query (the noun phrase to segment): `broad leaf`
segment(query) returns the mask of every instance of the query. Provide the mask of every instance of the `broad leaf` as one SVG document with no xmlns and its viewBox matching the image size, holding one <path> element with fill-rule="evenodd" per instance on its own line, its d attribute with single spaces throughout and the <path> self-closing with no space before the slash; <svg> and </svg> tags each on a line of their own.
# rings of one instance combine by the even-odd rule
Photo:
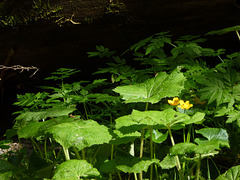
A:
<svg viewBox="0 0 240 180">
<path fill-rule="evenodd" d="M 164 169 L 169 169 L 173 168 L 177 165 L 175 156 L 170 155 L 168 154 L 160 163 L 161 168 Z"/>
<path fill-rule="evenodd" d="M 131 133 L 127 134 L 123 134 L 122 132 L 118 130 L 114 130 L 114 133 L 116 137 L 112 137 L 114 138 L 110 141 L 110 143 L 115 145 L 124 144 L 131 142 L 133 142 L 135 139 L 140 137 L 141 135 L 141 133 L 137 132 L 138 131 Z"/>
<path fill-rule="evenodd" d="M 185 120 L 189 120 L 191 118 L 187 115 L 179 112 L 177 112 L 171 109 L 166 109 L 168 110 L 160 111 L 141 111 L 133 110 L 132 114 L 131 115 L 123 116 L 117 119 L 116 120 L 116 129 L 117 129 L 124 133 L 129 133 L 134 132 L 138 130 L 140 130 L 144 128 L 148 128 L 150 126 L 159 129 L 161 129 L 167 126 L 172 127 L 178 124 L 183 125 Z"/>
<path fill-rule="evenodd" d="M 240 178 L 240 165 L 236 166 L 234 166 L 228 170 L 223 174 L 216 178 L 218 179 L 215 180 L 239 180 Z"/>
<path fill-rule="evenodd" d="M 125 173 L 129 172 L 130 173 L 138 173 L 143 172 L 141 171 L 147 172 L 149 166 L 154 163 L 159 163 L 159 160 L 157 159 L 143 158 L 139 158 L 133 157 L 131 158 L 119 158 L 117 161 L 117 169 L 124 172 Z"/>
<path fill-rule="evenodd" d="M 167 73 L 163 72 L 159 73 L 156 77 L 148 80 L 143 83 L 136 84 L 134 85 L 120 86 L 115 88 L 114 91 L 120 94 L 125 101 L 125 103 L 142 102 L 158 103 L 162 98 L 178 96 L 178 95 L 184 87 L 184 82 L 186 79 L 180 71 L 180 68 L 176 68 L 169 76 Z"/>
<path fill-rule="evenodd" d="M 112 136 L 109 134 L 108 129 L 107 127 L 103 125 L 99 125 L 96 121 L 90 120 L 80 120 L 78 121 L 77 121 L 56 125 L 49 128 L 48 132 L 52 134 L 55 140 L 64 147 L 66 148 L 75 147 L 79 149 L 80 150 L 86 147 L 89 147 L 93 145 L 107 143 L 111 140 Z"/>
<path fill-rule="evenodd" d="M 69 107 L 59 106 L 61 107 L 56 107 L 48 109 L 42 111 L 34 112 L 26 112 L 19 115 L 16 119 L 16 126 L 20 127 L 24 127 L 25 126 L 30 122 L 36 122 L 40 120 L 45 119 L 49 117 L 53 117 L 66 116 L 68 115 L 76 109 L 75 107 Z"/>
<path fill-rule="evenodd" d="M 170 150 L 170 154 L 173 155 L 179 155 L 192 154 L 190 153 L 194 152 L 194 148 L 198 146 L 197 145 L 192 143 L 188 143 L 186 142 L 184 143 L 179 143 L 173 146 Z"/>
<path fill-rule="evenodd" d="M 96 177 L 100 175 L 100 174 L 96 168 L 93 168 L 92 164 L 89 163 L 85 160 L 69 160 L 65 162 L 64 162 L 60 165 L 57 168 L 55 173 L 53 177 L 53 180 L 77 180 L 82 178 L 91 177 Z"/>
<path fill-rule="evenodd" d="M 56 118 L 46 121 L 42 122 L 37 122 L 31 123 L 24 127 L 18 130 L 17 133 L 20 139 L 21 138 L 25 138 L 34 137 L 36 138 L 42 135 L 44 135 L 46 130 L 51 127 L 55 125 L 68 122 L 71 122 L 77 119 L 71 117 L 65 116 L 66 117 L 63 116 Z"/>
<path fill-rule="evenodd" d="M 228 135 L 226 131 L 226 130 L 219 128 L 202 128 L 204 129 L 196 130 L 196 133 L 202 134 L 207 140 L 197 138 L 197 139 L 194 140 L 199 144 L 206 145 L 204 146 L 210 145 L 215 146 L 215 149 L 219 149 L 220 145 L 221 146 L 229 147 L 229 144 Z M 208 144 L 205 144 L 206 143 Z"/>
<path fill-rule="evenodd" d="M 143 171 L 146 172 L 151 164 L 155 163 L 159 164 L 159 160 L 157 159 L 143 158 L 139 158 L 132 156 L 129 155 L 125 157 L 121 156 L 119 156 L 113 160 L 107 161 L 101 166 L 100 171 L 103 172 L 108 173 L 116 171 L 121 171 L 125 173 L 139 173 Z"/>
</svg>

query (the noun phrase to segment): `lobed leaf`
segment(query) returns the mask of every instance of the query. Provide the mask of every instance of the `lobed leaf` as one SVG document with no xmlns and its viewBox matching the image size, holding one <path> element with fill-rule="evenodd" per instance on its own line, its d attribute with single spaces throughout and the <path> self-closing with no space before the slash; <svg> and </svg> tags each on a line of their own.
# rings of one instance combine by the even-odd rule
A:
<svg viewBox="0 0 240 180">
<path fill-rule="evenodd" d="M 75 147 L 81 150 L 86 147 L 89 147 L 93 145 L 107 143 L 111 140 L 112 137 L 108 131 L 107 127 L 103 125 L 99 125 L 96 121 L 90 120 L 85 121 L 83 120 L 79 120 L 73 122 L 65 123 L 53 126 L 49 128 L 48 132 L 52 134 L 54 139 L 65 148 Z"/>
<path fill-rule="evenodd" d="M 125 103 L 142 102 L 158 103 L 162 98 L 178 96 L 178 95 L 184 87 L 184 83 L 186 79 L 181 72 L 179 68 L 177 68 L 169 75 L 165 72 L 163 72 L 159 73 L 156 77 L 148 80 L 143 83 L 135 84 L 136 85 L 119 86 L 114 89 L 114 91 L 120 94 L 125 101 Z"/>
<path fill-rule="evenodd" d="M 93 168 L 92 164 L 89 163 L 85 160 L 69 160 L 65 162 L 64 162 L 58 166 L 55 173 L 53 177 L 53 180 L 77 180 L 82 178 L 91 177 L 96 177 L 100 176 L 100 175 L 99 171 L 95 168 Z"/>
</svg>

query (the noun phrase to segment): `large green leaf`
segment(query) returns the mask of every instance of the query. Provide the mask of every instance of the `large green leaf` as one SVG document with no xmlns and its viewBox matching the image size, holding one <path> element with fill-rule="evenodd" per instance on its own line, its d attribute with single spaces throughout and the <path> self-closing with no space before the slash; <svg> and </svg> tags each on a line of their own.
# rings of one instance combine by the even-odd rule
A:
<svg viewBox="0 0 240 180">
<path fill-rule="evenodd" d="M 128 155 L 130 156 L 122 157 L 124 156 L 119 156 L 112 160 L 108 161 L 107 161 L 101 166 L 100 171 L 106 173 L 108 173 L 116 171 L 122 171 L 125 173 L 139 173 L 143 171 L 146 172 L 151 164 L 156 163 L 157 163 L 158 165 L 159 161 L 158 159 L 142 158 L 138 158 L 133 156 Z"/>
<path fill-rule="evenodd" d="M 20 114 L 16 119 L 16 125 L 19 127 L 23 127 L 29 123 L 30 122 L 36 122 L 40 120 L 45 119 L 49 117 L 53 117 L 66 116 L 68 115 L 76 109 L 75 107 L 69 107 L 61 106 L 59 107 L 55 107 L 48 109 L 36 112 L 32 112 L 30 111 Z"/>
<path fill-rule="evenodd" d="M 53 180 L 79 180 L 80 178 L 91 177 L 96 177 L 100 175 L 100 174 L 96 168 L 93 168 L 92 164 L 90 164 L 85 160 L 69 160 L 65 162 L 58 166 L 56 171 L 53 177 Z"/>
<path fill-rule="evenodd" d="M 234 166 L 228 170 L 223 174 L 216 178 L 218 179 L 215 180 L 239 180 L 240 178 L 240 165 L 236 166 Z"/>
<path fill-rule="evenodd" d="M 78 121 L 77 121 L 56 125 L 49 128 L 48 132 L 52 134 L 55 140 L 64 147 L 66 148 L 75 147 L 79 149 L 80 150 L 86 147 L 89 147 L 93 145 L 98 144 L 108 143 L 111 139 L 112 137 L 109 132 L 107 127 L 103 125 L 100 125 L 96 122 L 92 120 L 80 120 Z"/>
<path fill-rule="evenodd" d="M 203 156 L 201 157 L 211 156 L 218 153 L 218 152 L 214 150 L 218 147 L 218 144 L 214 142 L 210 142 L 210 141 L 203 144 L 195 145 L 197 144 L 190 143 L 184 142 L 186 143 L 179 143 L 173 146 L 170 150 L 171 155 L 185 155 L 200 154 Z"/>
<path fill-rule="evenodd" d="M 121 86 L 115 88 L 114 91 L 120 94 L 125 101 L 125 103 L 139 102 L 143 102 L 158 103 L 162 98 L 178 96 L 181 91 L 184 87 L 184 83 L 186 79 L 180 71 L 180 68 L 176 68 L 169 76 L 166 72 L 162 72 L 157 75 L 157 76 L 142 83 L 137 84 L 133 85 Z"/>
<path fill-rule="evenodd" d="M 51 127 L 55 125 L 68 122 L 73 122 L 71 121 L 77 120 L 75 118 L 66 116 L 60 116 L 62 117 L 55 118 L 47 121 L 39 122 L 35 122 L 31 123 L 24 127 L 18 130 L 17 133 L 20 139 L 21 138 L 25 138 L 34 137 L 36 138 L 42 135 L 44 135 L 46 130 Z"/>
<path fill-rule="evenodd" d="M 226 131 L 226 130 L 219 128 L 202 128 L 204 129 L 196 130 L 196 133 L 202 134 L 208 140 L 204 139 L 196 138 L 195 141 L 196 142 L 200 145 L 201 143 L 203 146 L 212 145 L 214 147 L 215 145 L 215 149 L 219 149 L 220 146 L 230 147 L 229 144 L 228 135 Z"/>
<path fill-rule="evenodd" d="M 194 148 L 198 146 L 197 145 L 192 143 L 188 143 L 186 142 L 184 143 L 179 143 L 173 146 L 170 150 L 170 154 L 173 155 L 179 155 L 192 154 L 190 153 L 194 152 Z"/>
<path fill-rule="evenodd" d="M 189 119 L 191 118 L 187 115 L 179 112 L 177 112 L 172 109 L 167 109 L 163 111 L 141 111 L 133 110 L 132 114 L 131 115 L 123 116 L 117 119 L 116 120 L 116 129 L 117 129 L 124 133 L 129 133 L 134 132 L 141 129 L 149 127 L 149 126 L 161 129 L 167 126 L 172 127 L 178 124 L 184 125 L 184 121 Z"/>
<path fill-rule="evenodd" d="M 137 138 L 141 136 L 141 133 L 137 132 L 138 131 L 131 133 L 127 134 L 123 134 L 122 132 L 118 130 L 114 130 L 115 137 L 113 137 L 113 138 L 110 142 L 110 143 L 115 145 L 124 144 L 131 142 L 132 142 Z"/>
</svg>

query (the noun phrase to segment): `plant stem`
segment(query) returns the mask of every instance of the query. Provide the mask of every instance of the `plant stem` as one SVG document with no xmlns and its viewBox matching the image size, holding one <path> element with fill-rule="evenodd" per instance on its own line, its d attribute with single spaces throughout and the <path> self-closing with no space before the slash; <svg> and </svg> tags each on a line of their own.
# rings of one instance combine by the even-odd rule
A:
<svg viewBox="0 0 240 180">
<path fill-rule="evenodd" d="M 200 169 L 201 161 L 201 154 L 199 154 L 199 157 L 197 166 L 196 173 L 195 180 L 199 180 Z"/>
<path fill-rule="evenodd" d="M 85 156 L 85 151 L 86 150 L 82 149 L 82 158 L 84 161 L 86 157 Z"/>
<path fill-rule="evenodd" d="M 45 138 L 44 143 L 44 151 L 46 162 L 48 160 L 47 153 L 47 138 Z"/>
<path fill-rule="evenodd" d="M 158 173 L 157 164 L 154 164 L 155 167 L 156 179 L 159 180 L 159 176 Z M 155 151 L 156 147 L 156 143 L 154 143 L 154 158 L 156 158 Z"/>
<path fill-rule="evenodd" d="M 144 141 L 145 129 L 142 129 L 141 138 L 140 149 L 140 153 L 139 158 L 142 158 L 143 156 L 143 149 Z M 140 172 L 139 175 L 139 179 L 142 180 L 142 172 Z"/>
<path fill-rule="evenodd" d="M 35 145 L 38 150 L 41 157 L 42 158 L 44 158 L 42 152 L 40 148 L 34 139 L 30 137 L 31 141 L 32 141 L 33 145 Z"/>
<path fill-rule="evenodd" d="M 64 156 L 65 154 L 66 161 L 71 159 L 70 158 L 70 157 L 68 149 L 63 146 Z"/>
<path fill-rule="evenodd" d="M 239 40 L 240 40 L 240 36 L 237 30 L 236 29 L 236 33 L 237 35 Z"/>
<path fill-rule="evenodd" d="M 188 142 L 190 142 L 191 136 L 192 124 L 190 124 L 188 128 L 187 141 Z"/>
<path fill-rule="evenodd" d="M 175 156 L 177 164 L 177 167 L 180 177 L 181 180 L 184 180 L 184 176 L 182 170 L 179 158 L 178 156 Z M 170 126 L 167 126 L 168 130 L 172 145 L 173 147 L 175 144 L 174 139 L 172 134 Z"/>
<path fill-rule="evenodd" d="M 153 159 L 153 145 L 152 136 L 153 128 L 150 128 L 150 158 Z M 153 178 L 153 164 L 151 164 L 150 169 L 150 180 L 154 179 Z"/>
<path fill-rule="evenodd" d="M 81 158 L 79 152 L 76 147 L 73 147 L 73 149 L 78 159 L 81 160 Z"/>
<path fill-rule="evenodd" d="M 86 115 L 86 119 L 88 119 L 88 114 L 86 106 L 86 104 L 87 103 L 83 102 L 84 110 Z"/>
</svg>

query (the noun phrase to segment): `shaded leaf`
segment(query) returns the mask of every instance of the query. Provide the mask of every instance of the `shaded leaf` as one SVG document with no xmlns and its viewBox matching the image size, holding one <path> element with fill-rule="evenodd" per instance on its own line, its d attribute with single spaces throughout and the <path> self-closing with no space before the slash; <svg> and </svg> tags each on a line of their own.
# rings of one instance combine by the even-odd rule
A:
<svg viewBox="0 0 240 180">
<path fill-rule="evenodd" d="M 215 142 L 216 144 L 215 149 L 219 149 L 220 145 L 221 146 L 229 147 L 229 144 L 228 135 L 226 131 L 226 130 L 219 128 L 202 128 L 204 129 L 196 130 L 196 133 L 202 134 L 208 140 L 195 139 L 195 143 L 196 142 L 199 144 L 209 143 L 208 145 L 210 145 L 210 143 L 208 142 L 211 142 L 214 147 Z"/>
<path fill-rule="evenodd" d="M 240 165 L 236 166 L 234 166 L 232 167 L 223 174 L 219 176 L 218 176 L 216 180 L 239 180 L 240 178 Z"/>
</svg>

